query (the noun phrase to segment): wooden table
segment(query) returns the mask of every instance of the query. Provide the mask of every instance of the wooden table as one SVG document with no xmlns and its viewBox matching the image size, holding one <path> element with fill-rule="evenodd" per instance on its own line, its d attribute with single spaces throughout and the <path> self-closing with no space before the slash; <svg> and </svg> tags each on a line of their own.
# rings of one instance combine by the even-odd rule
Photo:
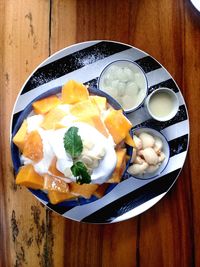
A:
<svg viewBox="0 0 200 267">
<path fill-rule="evenodd" d="M 199 124 L 200 104 L 200 15 L 192 6 L 189 0 L 132 0 L 127 1 L 115 0 L 76 0 L 0 0 L 0 7 L 0 116 L 0 248 L 0 266 L 60 267 L 65 266 L 80 267 L 91 266 L 160 267 L 184 267 L 200 266 L 200 193 L 199 162 L 200 128 Z M 44 208 L 25 188 L 19 189 L 15 185 L 10 154 L 9 135 L 9 121 L 15 99 L 24 81 L 38 64 L 51 54 L 62 48 L 74 43 L 93 39 L 109 39 L 128 43 L 146 51 L 164 65 L 176 80 L 181 89 L 187 103 L 190 117 L 191 131 L 190 148 L 184 168 L 177 182 L 167 195 L 156 205 L 148 211 L 137 217 L 124 222 L 110 225 L 91 225 L 70 221 Z"/>
</svg>

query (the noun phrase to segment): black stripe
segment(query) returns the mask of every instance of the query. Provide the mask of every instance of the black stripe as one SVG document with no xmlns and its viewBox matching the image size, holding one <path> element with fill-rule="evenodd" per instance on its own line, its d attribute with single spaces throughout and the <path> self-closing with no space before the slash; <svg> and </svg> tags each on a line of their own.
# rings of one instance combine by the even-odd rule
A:
<svg viewBox="0 0 200 267">
<path fill-rule="evenodd" d="M 179 92 L 179 89 L 175 83 L 173 79 L 169 79 L 165 81 L 157 84 L 150 87 L 148 91 L 149 94 L 154 91 L 154 90 L 159 88 L 162 87 L 166 87 L 172 89 L 175 93 Z"/>
<path fill-rule="evenodd" d="M 112 42 L 106 42 L 101 42 L 71 54 L 63 57 L 42 67 L 35 71 L 35 72 L 28 81 L 25 86 L 22 93 L 23 94 L 41 85 L 51 81 L 69 73 L 90 64 L 94 63 L 99 60 L 103 59 L 114 54 L 132 48 L 129 46 Z"/>
<path fill-rule="evenodd" d="M 147 56 L 145 57 L 135 61 L 144 71 L 146 73 L 150 72 L 151 71 L 158 69 L 162 67 L 156 60 L 149 56 Z"/>
<path fill-rule="evenodd" d="M 49 202 L 46 206 L 56 212 L 62 215 L 63 214 L 73 208 L 75 207 L 73 206 L 65 206 L 61 204 L 57 204 L 55 205 L 50 203 Z"/>
<path fill-rule="evenodd" d="M 15 125 L 22 111 L 21 111 L 17 113 L 16 112 L 13 116 L 12 123 L 12 132 L 13 132 Z"/>
<path fill-rule="evenodd" d="M 112 221 L 116 218 L 131 210 L 153 198 L 167 191 L 171 185 L 172 185 L 179 173 L 181 169 L 178 169 L 145 185 L 122 197 L 107 205 L 90 215 L 86 217 L 82 220 L 83 222 L 98 223 L 107 223 Z"/>
<path fill-rule="evenodd" d="M 188 140 L 188 134 L 181 136 L 175 139 L 169 141 L 170 151 L 170 157 L 174 156 L 175 155 L 179 154 L 187 150 Z"/>
<path fill-rule="evenodd" d="M 98 77 L 95 78 L 84 83 L 84 84 L 90 86 L 88 87 L 97 88 Z"/>
<path fill-rule="evenodd" d="M 140 127 L 149 127 L 151 128 L 153 124 L 153 128 L 154 128 L 159 131 L 163 130 L 163 129 L 168 127 L 174 124 L 178 123 L 182 121 L 187 120 L 187 114 L 185 105 L 181 105 L 180 107 L 179 105 L 179 110 L 174 118 L 168 121 L 164 122 L 160 122 L 156 120 L 152 119 L 150 119 L 135 126 L 134 129 Z"/>
</svg>

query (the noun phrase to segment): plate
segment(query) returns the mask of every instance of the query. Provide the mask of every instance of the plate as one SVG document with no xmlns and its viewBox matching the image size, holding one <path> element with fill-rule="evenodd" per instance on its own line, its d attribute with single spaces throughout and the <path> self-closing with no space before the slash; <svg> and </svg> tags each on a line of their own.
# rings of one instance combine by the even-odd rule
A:
<svg viewBox="0 0 200 267">
<path fill-rule="evenodd" d="M 11 131 L 10 136 L 12 137 L 15 127 L 20 116 L 27 105 L 35 98 L 53 88 L 61 86 L 69 79 L 74 79 L 97 89 L 98 80 L 99 76 L 106 65 L 116 60 L 125 59 L 136 62 L 144 71 L 146 75 L 148 83 L 148 94 L 160 87 L 167 87 L 174 91 L 177 95 L 179 100 L 179 110 L 175 117 L 171 120 L 166 122 L 159 122 L 149 118 L 143 106 L 131 113 L 127 115 L 135 128 L 140 127 L 146 127 L 153 128 L 161 132 L 168 141 L 170 149 L 170 156 L 168 164 L 164 171 L 157 177 L 145 180 L 134 178 L 126 173 L 126 179 L 117 185 L 113 185 L 104 197 L 97 199 L 80 201 L 74 208 L 74 204 L 70 205 L 66 202 L 56 205 L 49 204 L 46 194 L 40 190 L 30 190 L 45 206 L 67 218 L 80 222 L 95 223 L 112 223 L 122 221 L 133 217 L 147 210 L 160 200 L 168 191 L 177 179 L 184 164 L 188 149 L 189 137 L 189 122 L 187 108 L 183 97 L 179 88 L 174 80 L 167 70 L 157 61 L 152 57 L 143 51 L 129 45 L 112 41 L 90 41 L 76 44 L 61 50 L 50 57 L 43 62 L 38 67 L 29 77 L 24 84 L 16 100 L 11 119 Z"/>
</svg>

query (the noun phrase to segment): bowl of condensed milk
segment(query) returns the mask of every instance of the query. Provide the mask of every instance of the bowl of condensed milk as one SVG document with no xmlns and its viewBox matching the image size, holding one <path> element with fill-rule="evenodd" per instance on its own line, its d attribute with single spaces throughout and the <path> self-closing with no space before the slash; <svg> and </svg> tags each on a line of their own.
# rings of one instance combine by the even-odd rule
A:
<svg viewBox="0 0 200 267">
<path fill-rule="evenodd" d="M 154 91 L 147 97 L 145 102 L 145 106 L 150 116 L 154 119 L 158 121 L 167 121 L 171 119 L 177 114 L 179 107 L 179 101 L 177 95 L 171 89 L 167 88 L 159 88 Z"/>
</svg>

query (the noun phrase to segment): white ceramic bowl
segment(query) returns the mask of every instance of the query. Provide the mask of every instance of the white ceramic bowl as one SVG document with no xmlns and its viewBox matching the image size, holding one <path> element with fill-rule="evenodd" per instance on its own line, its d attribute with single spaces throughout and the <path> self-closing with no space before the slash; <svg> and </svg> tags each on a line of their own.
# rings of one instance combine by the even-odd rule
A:
<svg viewBox="0 0 200 267">
<path fill-rule="evenodd" d="M 168 88 L 159 88 L 154 91 L 146 98 L 145 103 L 145 107 L 150 116 L 154 119 L 162 122 L 167 121 L 171 119 L 177 114 L 179 107 L 179 101 L 177 96 L 175 92 L 172 90 Z M 165 94 L 169 95 L 172 103 L 172 108 L 169 113 L 163 116 L 159 116 L 153 113 L 150 107 L 150 103 L 154 96 L 161 94 L 161 93 L 165 93 Z M 165 108 L 164 105 L 163 108 Z"/>
<path fill-rule="evenodd" d="M 103 91 L 112 96 L 115 100 L 119 102 L 125 112 L 128 113 L 132 112 L 139 108 L 142 104 L 147 95 L 148 91 L 148 87 L 147 80 L 146 76 L 142 68 L 136 63 L 132 61 L 123 59 L 121 60 L 117 60 L 110 63 L 103 69 L 99 78 L 98 83 L 98 88 Z"/>
<path fill-rule="evenodd" d="M 168 142 L 164 135 L 162 134 L 158 131 L 152 128 L 144 127 L 140 127 L 142 128 L 134 129 L 133 130 L 133 135 L 137 135 L 137 137 L 140 133 L 144 132 L 148 133 L 154 137 L 159 137 L 161 140 L 163 144 L 163 148 L 162 151 L 165 155 L 165 159 L 164 160 L 156 171 L 152 173 L 147 173 L 139 175 L 131 175 L 135 178 L 142 179 L 151 179 L 160 176 L 166 167 L 169 161 L 170 154 L 170 150 Z"/>
</svg>

